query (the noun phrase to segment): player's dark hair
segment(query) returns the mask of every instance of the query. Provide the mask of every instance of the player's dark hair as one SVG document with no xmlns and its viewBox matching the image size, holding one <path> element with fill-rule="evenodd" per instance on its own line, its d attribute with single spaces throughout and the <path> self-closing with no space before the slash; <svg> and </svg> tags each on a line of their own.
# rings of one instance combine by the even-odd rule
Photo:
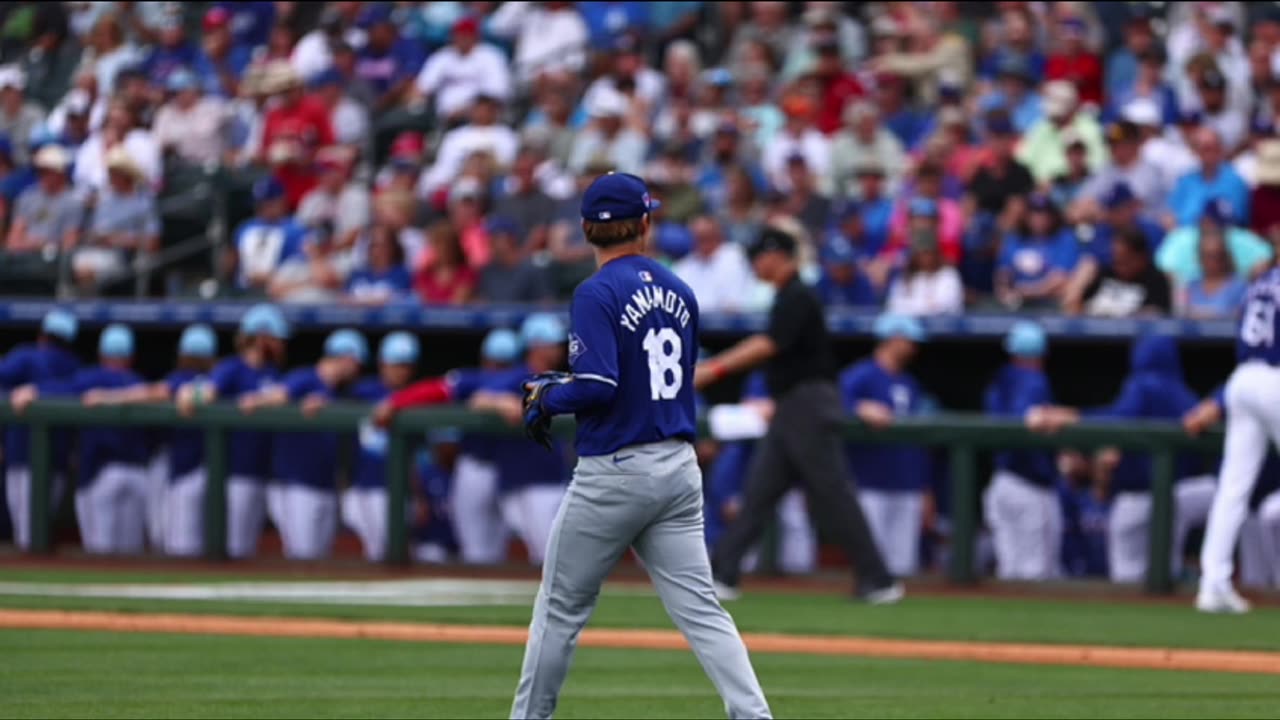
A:
<svg viewBox="0 0 1280 720">
<path fill-rule="evenodd" d="M 200 373 L 208 373 L 213 367 L 216 359 L 212 358 L 180 355 L 177 360 L 176 365 L 177 369 Z"/>
<path fill-rule="evenodd" d="M 605 222 L 584 221 L 583 226 L 587 241 L 594 246 L 601 248 L 606 248 L 640 240 L 644 231 L 642 218 L 629 219 Z"/>
</svg>

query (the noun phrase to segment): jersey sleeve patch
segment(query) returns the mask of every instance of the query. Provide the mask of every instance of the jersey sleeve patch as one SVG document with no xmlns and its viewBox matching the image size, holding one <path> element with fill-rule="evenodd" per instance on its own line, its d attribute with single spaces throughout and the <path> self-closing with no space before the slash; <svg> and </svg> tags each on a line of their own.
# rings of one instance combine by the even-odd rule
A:
<svg viewBox="0 0 1280 720">
<path fill-rule="evenodd" d="M 587 348 L 585 343 L 577 333 L 571 333 L 569 337 L 568 352 L 569 362 L 572 364 L 585 352 Z"/>
</svg>

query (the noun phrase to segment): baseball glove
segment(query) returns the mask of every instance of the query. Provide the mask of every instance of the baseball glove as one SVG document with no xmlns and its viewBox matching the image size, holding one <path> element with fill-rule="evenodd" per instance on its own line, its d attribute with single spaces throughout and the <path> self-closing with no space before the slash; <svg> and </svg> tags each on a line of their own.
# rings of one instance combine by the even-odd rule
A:
<svg viewBox="0 0 1280 720">
<path fill-rule="evenodd" d="M 543 404 L 547 393 L 551 387 L 565 384 L 574 380 L 571 374 L 560 372 L 545 372 L 532 377 L 524 383 L 525 392 L 523 400 L 524 414 L 524 424 L 527 436 L 548 449 L 552 447 L 551 428 L 552 414 L 546 411 Z"/>
</svg>

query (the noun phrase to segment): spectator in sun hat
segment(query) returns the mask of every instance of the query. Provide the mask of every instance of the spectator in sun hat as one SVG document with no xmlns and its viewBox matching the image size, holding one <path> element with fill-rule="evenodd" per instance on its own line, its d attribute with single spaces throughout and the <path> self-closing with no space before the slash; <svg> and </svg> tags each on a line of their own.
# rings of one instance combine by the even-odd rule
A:
<svg viewBox="0 0 1280 720">
<path fill-rule="evenodd" d="M 209 166 L 219 163 L 224 157 L 229 124 L 231 119 L 229 109 L 223 100 L 215 96 L 203 96 L 194 73 L 184 68 L 169 74 L 165 86 L 171 97 L 157 112 L 153 128 L 154 135 L 162 153 L 171 154 L 186 162 L 200 166 Z"/>
<path fill-rule="evenodd" d="M 1146 163 L 1157 169 L 1162 185 L 1171 191 L 1178 179 L 1197 168 L 1199 161 L 1184 140 L 1182 127 L 1165 132 L 1159 108 L 1155 102 L 1145 98 L 1140 98 L 1129 103 L 1122 108 L 1121 119 L 1135 124 L 1140 130 L 1141 141 L 1140 158 Z M 1199 119 L 1194 115 L 1189 115 L 1187 120 L 1193 120 L 1198 124 L 1184 126 L 1193 129 L 1198 126 Z M 1182 118 L 1179 112 L 1176 116 L 1181 122 Z"/>
<path fill-rule="evenodd" d="M 437 116 L 445 123 L 462 119 L 473 100 L 481 93 L 506 100 L 511 92 L 511 81 L 509 62 L 498 48 L 480 40 L 480 20 L 473 16 L 465 16 L 454 22 L 450 35 L 450 44 L 432 53 L 417 75 L 411 92 L 416 98 L 433 101 Z"/>
<path fill-rule="evenodd" d="M 1169 200 L 1169 215 L 1166 219 L 1166 227 L 1193 225 L 1199 220 L 1201 212 L 1207 207 L 1210 198 L 1221 198 L 1230 203 L 1234 217 L 1249 217 L 1249 187 L 1226 160 L 1225 149 L 1219 133 L 1206 125 L 1197 129 L 1191 137 L 1192 149 L 1201 163 L 1199 169 L 1182 176 L 1175 185 Z"/>
<path fill-rule="evenodd" d="M 66 173 L 72 161 L 70 154 L 59 145 L 51 144 L 43 147 L 35 153 L 32 163 L 38 175 L 38 181 L 19 195 L 11 217 L 5 249 L 10 253 L 18 254 L 39 252 L 49 248 L 70 248 L 78 244 L 84 213 L 84 203 L 80 195 L 71 186 Z"/>
<path fill-rule="evenodd" d="M 32 132 L 44 119 L 44 113 L 36 104 L 25 99 L 27 80 L 25 73 L 16 65 L 0 66 L 0 132 L 8 136 L 12 144 L 16 159 L 21 163 L 25 163 L 29 156 L 29 143 Z"/>
<path fill-rule="evenodd" d="M 252 191 L 255 208 L 254 216 L 242 223 L 236 231 L 228 262 L 235 274 L 237 287 L 246 291 L 264 291 L 276 270 L 286 261 L 302 253 L 307 230 L 289 215 L 283 183 L 272 177 L 267 177 L 254 184 Z"/>
<path fill-rule="evenodd" d="M 335 138 L 328 110 L 315 98 L 307 96 L 301 78 L 287 61 L 272 61 L 265 66 L 261 80 L 263 92 L 275 99 L 275 104 L 265 115 L 262 142 L 263 155 L 279 140 L 288 139 L 297 142 L 303 153 L 303 159 L 308 161 L 316 148 L 334 144 Z"/>
<path fill-rule="evenodd" d="M 201 45 L 191 68 L 196 75 L 204 92 L 226 98 L 235 98 L 239 91 L 239 83 L 251 59 L 250 48 L 234 43 L 231 26 L 232 13 L 224 7 L 215 6 L 206 11 L 202 21 Z"/>
<path fill-rule="evenodd" d="M 110 281 L 124 274 L 130 259 L 141 253 L 152 253 L 158 250 L 161 226 L 154 192 L 147 185 L 143 173 L 123 146 L 118 145 L 107 152 L 108 182 L 100 191 L 92 209 L 83 242 L 76 249 L 71 261 L 72 271 L 78 283 L 84 286 Z"/>
<path fill-rule="evenodd" d="M 1081 109 L 1076 87 L 1067 81 L 1057 80 L 1046 83 L 1044 91 L 1044 106 L 1045 116 L 1028 130 L 1018 147 L 1017 156 L 1026 165 L 1038 182 L 1047 182 L 1065 170 L 1066 160 L 1064 135 L 1069 129 L 1086 144 L 1089 168 L 1094 171 L 1102 166 L 1107 157 L 1102 128 L 1092 113 Z"/>
<path fill-rule="evenodd" d="M 1272 118 L 1256 117 L 1251 124 L 1249 138 L 1238 154 L 1232 159 L 1232 166 L 1249 187 L 1253 190 L 1258 185 L 1257 179 L 1258 149 L 1260 145 L 1277 136 L 1275 122 Z M 1256 204 L 1251 203 L 1251 207 L 1257 208 Z"/>
<path fill-rule="evenodd" d="M 370 119 L 368 109 L 348 93 L 340 72 L 332 67 L 314 75 L 308 83 L 314 98 L 327 110 L 336 141 L 341 144 L 356 147 L 362 145 L 367 138 L 370 130 Z"/>
<path fill-rule="evenodd" d="M 874 162 L 888 171 L 887 179 L 891 192 L 897 188 L 906 164 L 906 154 L 900 140 L 882 124 L 878 110 L 872 102 L 857 100 L 847 105 L 843 113 L 844 125 L 832 138 L 830 151 L 833 183 L 837 193 L 846 195 L 853 194 L 856 181 L 856 168 L 868 162 Z"/>
<path fill-rule="evenodd" d="M 1177 228 L 1168 234 L 1155 255 L 1155 264 L 1182 286 L 1201 276 L 1198 249 L 1201 237 L 1206 234 L 1220 235 L 1224 240 L 1238 274 L 1247 278 L 1273 257 L 1273 249 L 1269 243 L 1245 227 L 1232 202 L 1227 198 L 1216 197 L 1207 200 L 1196 224 Z"/>
</svg>

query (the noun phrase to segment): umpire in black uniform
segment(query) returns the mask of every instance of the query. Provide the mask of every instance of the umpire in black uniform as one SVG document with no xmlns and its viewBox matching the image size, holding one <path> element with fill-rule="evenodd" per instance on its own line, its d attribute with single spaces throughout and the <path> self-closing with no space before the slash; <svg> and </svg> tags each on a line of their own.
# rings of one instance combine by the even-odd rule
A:
<svg viewBox="0 0 1280 720">
<path fill-rule="evenodd" d="M 766 362 L 766 381 L 777 408 L 766 435 L 758 444 L 746 481 L 743 509 L 714 550 L 713 569 L 722 600 L 736 598 L 742 557 L 760 538 L 782 495 L 794 484 L 803 487 L 820 528 L 839 540 L 855 570 L 857 596 L 874 604 L 894 603 L 903 596 L 903 588 L 888 572 L 854 493 L 844 453 L 840 426 L 847 420 L 835 382 L 836 364 L 822 304 L 816 294 L 799 278 L 796 256 L 797 241 L 784 230 L 766 228 L 748 250 L 757 276 L 777 289 L 766 332 L 751 336 L 697 367 L 694 384 L 700 389 L 730 375 Z"/>
</svg>

